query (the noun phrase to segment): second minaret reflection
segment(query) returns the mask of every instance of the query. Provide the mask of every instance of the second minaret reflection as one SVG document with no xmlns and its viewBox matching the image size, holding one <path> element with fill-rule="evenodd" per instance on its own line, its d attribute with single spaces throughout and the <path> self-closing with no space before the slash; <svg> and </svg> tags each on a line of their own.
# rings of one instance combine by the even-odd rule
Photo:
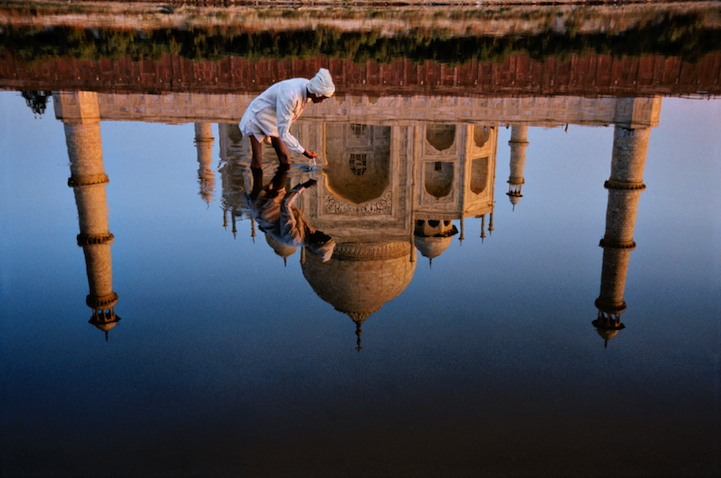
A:
<svg viewBox="0 0 721 478">
<path fill-rule="evenodd" d="M 510 147 L 510 175 L 508 180 L 509 190 L 506 194 L 508 195 L 514 210 L 519 201 L 522 196 L 521 192 L 522 186 L 525 183 L 523 173 L 526 156 L 526 149 L 528 145 L 527 136 L 528 126 L 524 125 L 513 125 L 511 129 L 511 137 L 508 143 Z"/>
<path fill-rule="evenodd" d="M 212 159 L 212 152 L 214 140 L 212 133 L 212 123 L 195 123 L 195 143 L 197 150 L 197 159 L 199 164 L 198 177 L 200 188 L 199 194 L 208 205 L 212 202 L 215 185 L 214 175 L 211 167 Z"/>
<path fill-rule="evenodd" d="M 620 315 L 626 308 L 624 294 L 630 254 L 636 246 L 633 238 L 639 200 L 641 193 L 646 187 L 643 183 L 643 175 L 651 127 L 632 128 L 616 125 L 614 132 L 614 139 L 610 179 L 603 184 L 608 191 L 608 199 L 605 234 L 599 245 L 604 248 L 600 294 L 595 303 L 598 310 L 598 318 L 592 322 L 607 345 L 609 340 L 625 327 L 621 322 Z"/>
</svg>

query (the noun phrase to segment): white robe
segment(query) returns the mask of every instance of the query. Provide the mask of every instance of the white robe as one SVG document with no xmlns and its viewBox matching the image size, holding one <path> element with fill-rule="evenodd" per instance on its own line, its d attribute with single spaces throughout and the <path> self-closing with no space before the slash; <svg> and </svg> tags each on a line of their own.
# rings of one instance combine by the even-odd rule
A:
<svg viewBox="0 0 721 478">
<path fill-rule="evenodd" d="M 308 247 L 325 262 L 331 259 L 336 243 L 333 239 L 321 244 L 311 244 L 311 235 L 316 231 L 307 221 L 303 213 L 294 205 L 305 188 L 299 184 L 289 192 L 285 194 L 285 188 L 280 189 L 275 197 L 269 197 L 267 185 L 254 201 L 246 194 L 246 199 L 252 215 L 263 232 L 270 234 L 275 240 L 281 244 L 294 247 Z"/>
<path fill-rule="evenodd" d="M 300 116 L 309 100 L 307 93 L 308 80 L 304 78 L 296 78 L 279 82 L 273 85 L 252 101 L 241 119 L 239 126 L 241 132 L 246 135 L 253 135 L 261 144 L 267 136 L 279 137 L 289 149 L 300 154 L 304 153 L 305 149 L 289 131 L 291 124 Z"/>
<path fill-rule="evenodd" d="M 315 229 L 307 223 L 304 214 L 294 205 L 304 188 L 299 185 L 286 193 L 285 188 L 280 189 L 277 195 L 271 198 L 267 189 L 263 189 L 255 200 L 247 199 L 251 213 L 263 232 L 267 232 L 282 244 L 290 246 L 309 246 L 308 239 Z"/>
</svg>

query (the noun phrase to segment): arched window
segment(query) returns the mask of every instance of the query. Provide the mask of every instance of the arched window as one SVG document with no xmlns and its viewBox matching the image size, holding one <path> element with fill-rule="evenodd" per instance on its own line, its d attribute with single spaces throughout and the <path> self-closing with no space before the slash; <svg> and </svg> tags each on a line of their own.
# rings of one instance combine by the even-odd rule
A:
<svg viewBox="0 0 721 478">
<path fill-rule="evenodd" d="M 493 128 L 485 126 L 473 126 L 473 137 L 475 145 L 479 148 L 483 147 L 490 138 Z"/>
<path fill-rule="evenodd" d="M 349 166 L 354 175 L 359 176 L 363 175 L 366 171 L 367 167 L 367 153 L 350 153 Z"/>
<path fill-rule="evenodd" d="M 484 157 L 481 158 L 472 159 L 470 189 L 476 194 L 481 194 L 486 188 L 488 181 L 488 167 L 489 157 Z"/>
<path fill-rule="evenodd" d="M 326 145 L 325 158 L 328 164 L 324 169 L 329 189 L 338 197 L 355 204 L 359 204 L 379 198 L 389 186 L 391 173 L 390 168 L 391 128 L 387 126 L 371 125 L 355 123 L 326 123 Z"/>
<path fill-rule="evenodd" d="M 455 125 L 433 124 L 435 125 L 428 126 L 426 130 L 426 139 L 430 145 L 440 152 L 450 148 L 455 142 L 456 129 Z"/>
<path fill-rule="evenodd" d="M 454 174 L 454 167 L 452 162 L 438 162 L 427 162 L 425 168 L 425 190 L 431 195 L 439 199 L 450 194 L 453 188 Z"/>
</svg>

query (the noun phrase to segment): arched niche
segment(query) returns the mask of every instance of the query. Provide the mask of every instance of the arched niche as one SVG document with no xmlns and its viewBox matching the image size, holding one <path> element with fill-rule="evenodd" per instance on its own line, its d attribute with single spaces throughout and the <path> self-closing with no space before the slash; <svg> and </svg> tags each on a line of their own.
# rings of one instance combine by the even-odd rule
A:
<svg viewBox="0 0 721 478">
<path fill-rule="evenodd" d="M 360 204 L 380 197 L 388 187 L 390 180 L 390 163 L 391 127 L 352 123 L 330 124 L 326 125 L 326 160 L 328 164 L 324 169 L 327 179 L 327 185 L 338 197 L 355 204 Z"/>
<path fill-rule="evenodd" d="M 471 165 L 471 173 L 470 188 L 473 193 L 480 194 L 484 192 L 487 186 L 488 181 L 489 163 L 489 157 L 485 157 L 473 159 Z"/>
<path fill-rule="evenodd" d="M 455 125 L 441 124 L 434 124 L 427 127 L 426 132 L 426 141 L 439 152 L 446 150 L 453 146 L 455 141 L 456 131 Z"/>
<path fill-rule="evenodd" d="M 473 128 L 473 140 L 477 148 L 482 148 L 490 138 L 493 130 L 493 127 L 474 125 Z"/>
<path fill-rule="evenodd" d="M 454 179 L 454 165 L 450 162 L 436 161 L 426 163 L 424 175 L 425 179 L 425 189 L 427 193 L 439 199 L 449 195 L 452 191 Z"/>
</svg>

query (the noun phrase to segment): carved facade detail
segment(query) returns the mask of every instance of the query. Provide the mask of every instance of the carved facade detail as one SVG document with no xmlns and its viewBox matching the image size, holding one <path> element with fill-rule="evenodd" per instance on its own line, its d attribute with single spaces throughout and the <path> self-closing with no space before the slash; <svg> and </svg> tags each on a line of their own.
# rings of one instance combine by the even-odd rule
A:
<svg viewBox="0 0 721 478">
<path fill-rule="evenodd" d="M 322 201 L 322 212 L 329 214 L 349 214 L 365 216 L 372 215 L 392 215 L 392 189 L 388 188 L 379 198 L 369 202 L 357 205 L 341 200 L 326 190 L 323 195 Z"/>
<path fill-rule="evenodd" d="M 410 243 L 404 242 L 392 242 L 390 243 L 364 243 L 360 248 L 358 244 L 353 243 L 347 244 L 338 244 L 335 249 L 333 255 L 333 260 L 346 261 L 375 261 L 395 259 L 408 256 L 410 252 Z"/>
</svg>

